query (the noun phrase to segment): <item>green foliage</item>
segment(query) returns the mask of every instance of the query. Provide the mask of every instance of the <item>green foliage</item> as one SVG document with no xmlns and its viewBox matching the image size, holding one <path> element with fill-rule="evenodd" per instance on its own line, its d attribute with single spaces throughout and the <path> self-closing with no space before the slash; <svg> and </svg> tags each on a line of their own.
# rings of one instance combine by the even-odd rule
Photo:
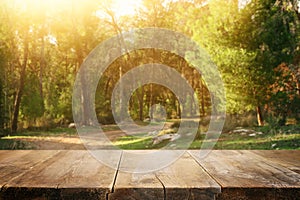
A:
<svg viewBox="0 0 300 200">
<path fill-rule="evenodd" d="M 239 8 L 238 0 L 232 0 L 190 1 L 186 0 L 172 1 L 161 0 L 157 1 L 145 0 L 135 15 L 117 17 L 110 7 L 98 1 L 91 0 L 85 1 L 81 0 L 68 5 L 68 3 L 52 7 L 47 2 L 41 1 L 35 4 L 25 1 L 15 6 L 13 1 L 2 1 L 0 5 L 1 12 L 0 35 L 0 129 L 7 128 L 11 125 L 15 102 L 22 78 L 25 78 L 20 107 L 20 124 L 28 124 L 34 127 L 53 124 L 62 125 L 72 122 L 72 91 L 75 78 L 77 72 L 88 53 L 101 42 L 113 35 L 118 34 L 133 27 L 154 27 L 167 28 L 181 32 L 191 37 L 209 52 L 212 59 L 219 68 L 226 88 L 227 114 L 242 115 L 249 112 L 254 112 L 257 107 L 265 108 L 265 114 L 281 119 L 275 123 L 283 123 L 290 116 L 300 119 L 299 64 L 299 48 L 300 32 L 299 12 L 295 0 L 251 0 L 244 8 Z M 147 63 L 161 63 L 172 67 L 184 76 L 195 91 L 199 99 L 201 110 L 193 112 L 193 102 L 189 96 L 183 105 L 190 110 L 189 116 L 201 115 L 201 117 L 209 116 L 212 109 L 211 101 L 219 101 L 218 96 L 211 97 L 202 77 L 194 74 L 193 67 L 183 59 L 172 53 L 159 50 L 145 49 L 129 53 L 117 59 L 101 76 L 96 95 L 96 111 L 99 122 L 105 124 L 114 123 L 110 103 L 111 93 L 120 76 L 136 66 Z M 157 103 L 165 106 L 167 118 L 177 118 L 181 112 L 175 95 L 166 88 L 153 84 L 148 84 L 135 91 L 131 98 L 129 112 L 133 119 L 141 121 L 148 117 L 151 106 Z M 282 64 L 289 68 L 288 72 L 275 70 Z M 100 11 L 107 15 L 97 15 Z M 228 123 L 228 128 L 235 125 Z M 25 66 L 25 74 L 21 73 Z M 28 53 L 25 49 L 28 44 Z"/>
<path fill-rule="evenodd" d="M 284 106 L 289 99 L 288 95 L 278 93 L 277 96 L 270 100 L 269 88 L 273 85 L 279 75 L 274 74 L 273 69 L 282 63 L 292 64 L 299 53 L 299 22 L 297 6 L 295 1 L 257 0 L 250 1 L 244 8 L 238 8 L 238 1 L 211 0 L 207 5 L 201 7 L 195 8 L 198 12 L 193 12 L 190 21 L 190 25 L 193 21 L 193 38 L 207 49 L 220 70 L 226 89 L 227 113 L 241 113 L 254 110 L 257 107 L 271 102 L 275 104 Z M 206 17 L 199 17 L 199 11 L 205 13 Z M 287 108 L 282 108 L 280 112 L 287 111 Z"/>
<path fill-rule="evenodd" d="M 300 73 L 293 70 L 292 66 L 287 66 L 286 64 L 282 64 L 273 70 L 276 74 L 277 72 L 276 81 L 271 85 L 270 90 L 269 104 L 270 106 L 270 114 L 279 119 L 278 124 L 283 126 L 286 122 L 288 116 L 298 118 L 300 110 L 300 94 L 298 89 L 300 81 L 298 77 Z"/>
<path fill-rule="evenodd" d="M 2 132 L 5 127 L 5 123 L 7 122 L 7 110 L 5 103 L 6 99 L 5 98 L 5 80 L 6 66 L 8 58 L 7 51 L 7 47 L 1 41 L 6 38 L 4 37 L 6 31 L 4 26 L 1 22 L 0 24 L 0 132 Z M 0 8 L 1 10 L 1 6 Z"/>
<path fill-rule="evenodd" d="M 6 121 L 5 116 L 6 112 L 5 111 L 5 103 L 4 105 L 5 99 L 3 84 L 4 82 L 3 70 L 4 66 L 3 68 L 4 63 L 2 62 L 0 62 L 0 72 L 3 72 L 1 73 L 0 74 L 0 131 L 2 131 L 4 127 L 5 121 Z M 4 59 L 2 55 L 1 54 L 1 48 L 0 51 L 0 61 L 3 61 Z"/>
<path fill-rule="evenodd" d="M 39 117 L 43 116 L 44 110 L 43 100 L 39 92 L 39 87 L 38 89 L 39 83 L 39 81 L 36 76 L 32 75 L 31 74 L 28 78 L 27 76 L 28 83 L 26 84 L 22 104 L 22 113 L 27 120 L 34 120 L 38 118 Z"/>
</svg>

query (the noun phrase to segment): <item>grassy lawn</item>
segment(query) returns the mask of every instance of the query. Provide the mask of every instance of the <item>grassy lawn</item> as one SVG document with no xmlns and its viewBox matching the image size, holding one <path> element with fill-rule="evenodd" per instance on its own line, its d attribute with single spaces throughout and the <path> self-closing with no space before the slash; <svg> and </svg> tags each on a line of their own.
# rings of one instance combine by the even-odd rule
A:
<svg viewBox="0 0 300 200">
<path fill-rule="evenodd" d="M 271 129 L 267 127 L 259 127 L 255 128 L 257 132 L 260 132 L 260 134 L 250 135 L 252 134 L 230 133 L 225 133 L 221 134 L 217 142 L 214 147 L 214 149 L 259 149 L 263 150 L 286 149 L 300 149 L 300 131 L 299 126 L 291 126 L 287 127 L 283 127 L 275 132 Z M 143 137 L 143 138 L 132 136 L 125 136 L 118 139 L 114 144 L 118 146 L 122 149 L 158 149 L 168 144 L 168 141 L 164 141 L 156 145 L 153 145 L 152 137 Z M 194 140 L 190 146 L 190 149 L 200 149 L 203 143 L 205 147 L 205 140 L 204 142 L 205 135 L 201 135 L 201 138 L 197 140 Z M 179 146 L 180 149 L 180 143 Z"/>
<path fill-rule="evenodd" d="M 47 130 L 35 130 L 27 131 L 29 130 L 18 132 L 17 134 L 5 136 L 0 138 L 0 150 L 11 149 L 35 149 L 35 146 L 28 142 L 21 139 L 32 139 L 44 137 L 53 137 L 57 136 L 61 137 L 68 136 L 72 136 L 77 135 L 76 129 L 65 128 L 57 127 L 59 128 L 55 128 Z"/>
<path fill-rule="evenodd" d="M 223 134 L 215 146 L 214 149 L 258 149 L 262 150 L 287 149 L 300 149 L 300 133 L 296 134 L 265 134 L 257 136 L 242 136 L 238 134 Z"/>
<path fill-rule="evenodd" d="M 271 134 L 267 134 L 253 137 L 247 136 L 242 136 L 239 134 L 222 134 L 213 149 L 266 149 L 264 150 L 273 149 L 300 149 L 300 133 L 297 134 L 279 134 L 275 135 Z M 163 142 L 157 145 L 152 145 L 152 137 L 146 137 L 142 138 L 131 136 L 125 136 L 118 139 L 114 144 L 118 146 L 122 149 L 157 149 L 164 146 L 169 142 Z M 190 149 L 199 149 L 203 143 L 203 140 L 194 140 L 190 146 Z"/>
<path fill-rule="evenodd" d="M 68 136 L 75 135 L 77 134 L 76 129 L 72 128 L 68 128 L 59 127 L 55 128 L 47 130 L 27 130 L 21 131 L 15 134 L 8 137 L 17 137 L 21 136 L 28 137 L 34 136 L 32 137 L 37 137 L 42 136 L 40 137 L 55 136 Z"/>
<path fill-rule="evenodd" d="M 18 140 L 12 139 L 1 138 L 0 141 L 0 150 L 7 150 L 7 149 L 11 150 L 26 149 L 24 150 L 29 149 L 34 149 L 34 148 L 30 143 Z"/>
<path fill-rule="evenodd" d="M 294 125 L 292 126 L 285 126 L 275 130 L 267 126 L 263 127 L 254 127 L 250 130 L 254 130 L 256 134 L 230 132 L 230 133 L 222 133 L 214 147 L 214 149 L 262 149 L 266 150 L 283 149 L 300 149 L 300 125 Z M 26 141 L 26 139 L 53 137 L 68 137 L 77 136 L 76 129 L 66 128 L 56 128 L 45 131 L 24 131 L 12 136 L 8 136 L 0 138 L 0 149 L 34 149 L 31 143 Z M 121 136 L 112 143 L 122 149 L 159 149 L 164 147 L 169 144 L 168 140 L 163 141 L 153 146 L 153 141 L 152 136 Z M 192 149 L 199 149 L 210 141 L 204 141 L 205 135 L 201 134 L 199 139 L 193 141 L 189 148 Z M 115 125 L 107 125 L 101 128 L 105 131 L 115 131 L 120 129 Z M 185 143 L 183 141 L 177 143 L 177 148 L 185 148 Z M 140 134 L 144 135 L 148 134 Z"/>
<path fill-rule="evenodd" d="M 47 149 L 47 145 L 44 141 L 52 143 L 51 149 L 57 142 L 56 148 L 58 149 L 66 147 L 67 148 L 71 146 L 72 144 L 69 139 L 67 142 L 68 147 L 64 146 L 66 142 L 63 138 L 74 138 L 74 146 L 81 142 L 75 128 L 57 127 L 58 128 L 46 129 L 26 130 L 20 131 L 13 135 L 9 135 L 0 132 L 0 150 L 15 150 L 19 149 L 21 150 L 26 149 L 24 150 L 31 149 L 40 149 L 40 144 Z M 115 131 L 120 130 L 117 125 L 105 125 L 101 127 L 104 132 Z M 62 143 L 58 142 L 62 140 Z M 78 139 L 78 141 L 75 140 Z"/>
<path fill-rule="evenodd" d="M 44 137 L 50 137 L 60 136 L 58 137 L 67 136 L 76 136 L 78 135 L 76 129 L 74 128 L 70 128 L 59 127 L 55 128 L 47 130 L 33 130 L 27 131 L 29 130 L 21 131 L 13 135 L 2 137 L 2 139 L 9 138 L 11 139 L 16 138 L 25 138 Z M 104 132 L 108 131 L 121 130 L 116 126 L 118 125 L 106 125 L 102 127 L 102 129 Z"/>
</svg>

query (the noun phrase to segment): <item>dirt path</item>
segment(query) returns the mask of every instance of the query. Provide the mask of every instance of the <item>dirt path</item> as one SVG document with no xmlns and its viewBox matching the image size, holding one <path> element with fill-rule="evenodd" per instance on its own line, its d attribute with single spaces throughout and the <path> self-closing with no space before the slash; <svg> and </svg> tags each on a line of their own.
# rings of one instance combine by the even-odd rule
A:
<svg viewBox="0 0 300 200">
<path fill-rule="evenodd" d="M 35 149 L 44 150 L 81 150 L 86 149 L 84 145 L 78 135 L 74 136 L 57 136 L 37 137 L 26 137 L 22 138 L 22 137 L 15 139 L 16 140 L 22 141 L 27 143 Z M 105 132 L 110 141 L 115 141 L 117 138 L 125 135 L 122 131 L 116 130 L 118 131 L 111 131 Z"/>
<path fill-rule="evenodd" d="M 85 148 L 81 141 L 79 137 L 73 136 L 56 136 L 52 137 L 42 137 L 22 138 L 15 139 L 17 140 L 25 142 L 30 144 L 34 149 L 43 150 L 80 150 L 85 149 Z"/>
<path fill-rule="evenodd" d="M 27 144 L 35 149 L 42 150 L 81 150 L 86 149 L 83 143 L 79 137 L 79 135 L 70 136 L 62 135 L 64 134 L 59 135 L 55 136 L 50 136 L 44 137 L 46 136 L 34 137 L 26 137 L 22 138 L 22 137 L 14 139 L 17 140 L 29 143 Z M 106 136 L 107 136 L 110 141 L 116 141 L 118 138 L 126 135 L 125 133 L 119 130 L 114 130 L 110 131 L 105 131 Z M 132 134 L 138 133 L 138 129 L 132 129 Z M 169 128 L 171 123 L 166 123 L 164 129 Z"/>
</svg>

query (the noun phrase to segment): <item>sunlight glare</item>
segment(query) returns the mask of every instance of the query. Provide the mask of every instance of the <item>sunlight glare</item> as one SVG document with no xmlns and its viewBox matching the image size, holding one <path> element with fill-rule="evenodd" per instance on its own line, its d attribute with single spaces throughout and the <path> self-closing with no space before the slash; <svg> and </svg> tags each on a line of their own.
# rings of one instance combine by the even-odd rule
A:
<svg viewBox="0 0 300 200">
<path fill-rule="evenodd" d="M 22 6 L 24 10 L 25 8 L 26 10 L 30 7 L 33 9 L 38 10 L 42 7 L 45 7 L 49 9 L 55 9 L 64 7 L 68 7 L 72 4 L 72 0 L 15 0 L 11 2 L 13 2 L 17 5 Z"/>
<path fill-rule="evenodd" d="M 126 15 L 133 15 L 135 14 L 137 9 L 141 6 L 142 2 L 142 0 L 113 0 L 113 2 L 112 9 L 117 17 L 123 16 Z"/>
</svg>

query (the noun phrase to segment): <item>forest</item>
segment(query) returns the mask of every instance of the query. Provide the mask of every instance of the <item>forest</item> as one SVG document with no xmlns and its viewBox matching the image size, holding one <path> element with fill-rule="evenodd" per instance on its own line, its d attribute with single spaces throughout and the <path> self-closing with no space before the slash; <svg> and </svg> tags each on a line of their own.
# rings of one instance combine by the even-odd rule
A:
<svg viewBox="0 0 300 200">
<path fill-rule="evenodd" d="M 0 6 L 0 135 L 13 134 L 23 130 L 64 127 L 74 122 L 72 111 L 72 96 L 76 75 L 85 59 L 93 49 L 102 42 L 116 35 L 120 35 L 134 28 L 154 27 L 167 29 L 181 33 L 192 39 L 208 53 L 220 72 L 226 92 L 226 114 L 229 120 L 225 124 L 235 121 L 237 126 L 263 126 L 267 124 L 278 126 L 289 124 L 300 124 L 300 5 L 298 0 L 149 0 L 140 0 L 133 8 L 121 1 L 83 0 L 55 0 L 51 1 L 29 0 L 1 0 Z M 98 84 L 95 103 L 95 111 L 100 124 L 115 124 L 111 108 L 111 95 L 116 84 L 121 76 L 136 66 L 148 63 L 159 63 L 172 67 L 182 75 L 193 88 L 200 103 L 199 110 L 193 110 L 193 101 L 189 98 L 185 101 L 186 107 L 191 109 L 186 118 L 199 116 L 203 122 L 212 114 L 212 101 L 218 101 L 218 96 L 212 97 L 202 75 L 195 72 L 194 67 L 183 58 L 173 53 L 157 49 L 140 49 L 119 57 L 104 72 Z M 178 119 L 181 115 L 181 110 L 175 95 L 168 88 L 155 84 L 148 84 L 139 88 L 132 94 L 129 105 L 129 112 L 133 120 L 142 122 L 151 117 L 151 105 L 160 104 L 165 107 L 167 119 Z"/>
</svg>

